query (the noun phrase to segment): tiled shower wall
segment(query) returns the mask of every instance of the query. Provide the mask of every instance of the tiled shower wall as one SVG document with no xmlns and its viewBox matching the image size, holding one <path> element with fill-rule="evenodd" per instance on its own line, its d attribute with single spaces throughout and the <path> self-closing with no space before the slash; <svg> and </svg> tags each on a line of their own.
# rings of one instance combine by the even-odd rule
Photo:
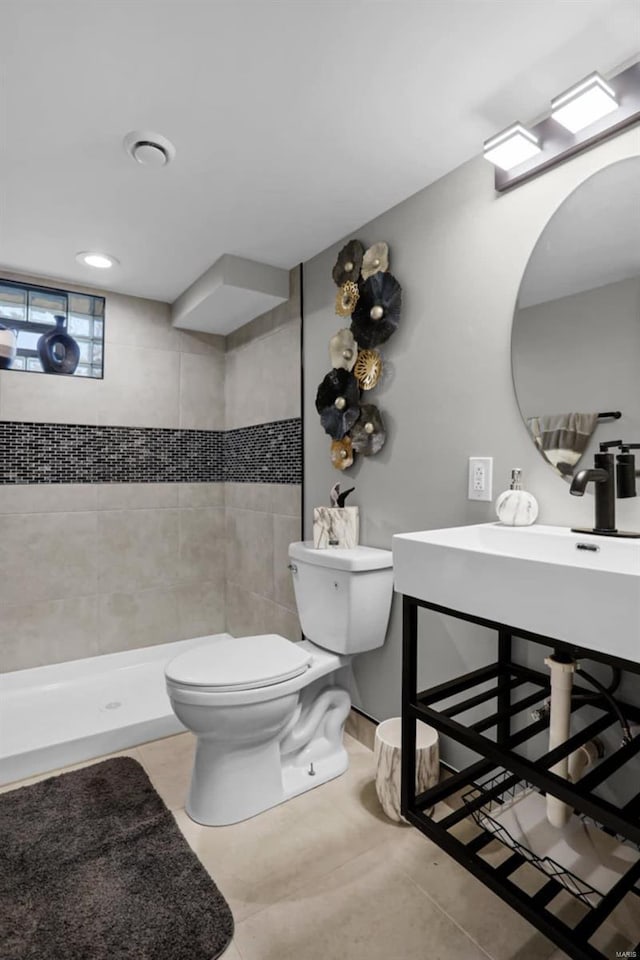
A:
<svg viewBox="0 0 640 960">
<path fill-rule="evenodd" d="M 271 517 L 271 559 L 291 511 L 299 510 L 299 462 L 287 464 L 287 483 L 225 484 L 225 360 L 232 370 L 243 335 L 246 349 L 269 328 L 268 343 L 258 364 L 264 368 L 274 358 L 268 347 L 300 335 L 298 306 L 272 312 L 236 334 L 233 340 L 172 329 L 166 304 L 107 293 L 104 381 L 0 371 L 0 456 L 5 470 L 0 492 L 0 672 L 224 631 L 238 632 L 234 590 L 227 605 L 227 567 L 244 590 L 243 622 L 251 624 L 251 632 L 294 632 L 291 598 L 263 579 L 253 579 L 253 568 L 234 534 L 235 526 L 225 518 L 225 492 L 230 496 L 229 513 L 235 517 L 237 502 L 250 503 L 234 491 L 259 487 L 261 514 Z M 242 442 L 244 432 L 229 437 L 232 450 L 252 449 L 257 459 L 283 461 L 299 435 L 299 355 L 261 380 L 263 416 L 240 425 L 268 424 Z M 285 377 L 290 375 L 296 407 L 282 405 Z M 256 370 L 246 383 L 248 393 L 256 386 Z M 243 373 L 232 376 L 235 390 L 243 383 Z M 288 424 L 267 423 L 286 419 L 278 410 L 287 409 Z M 59 482 L 47 484 L 47 468 Z M 258 474 L 263 481 L 273 476 L 273 470 Z M 104 482 L 125 477 L 136 482 Z M 205 468 L 200 451 L 207 451 Z"/>
<path fill-rule="evenodd" d="M 226 482 L 227 564 L 226 573 L 227 622 L 229 631 L 235 635 L 275 632 L 294 640 L 300 639 L 300 630 L 287 561 L 288 543 L 301 539 L 301 483 L 278 484 Z M 279 458 L 289 464 L 298 462 L 298 479 L 301 465 L 300 411 L 301 407 L 300 320 L 299 270 L 292 270 L 289 302 L 274 309 L 227 337 L 225 390 L 226 428 L 230 433 L 268 421 L 298 425 L 297 431 L 286 436 Z"/>
</svg>

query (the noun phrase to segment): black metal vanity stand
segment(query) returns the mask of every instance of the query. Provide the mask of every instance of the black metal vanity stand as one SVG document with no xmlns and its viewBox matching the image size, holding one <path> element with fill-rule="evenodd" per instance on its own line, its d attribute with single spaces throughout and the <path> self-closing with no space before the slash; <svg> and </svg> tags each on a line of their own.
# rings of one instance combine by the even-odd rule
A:
<svg viewBox="0 0 640 960">
<path fill-rule="evenodd" d="M 595 792 L 640 752 L 640 736 L 606 757 L 573 784 L 548 771 L 554 764 L 617 723 L 616 714 L 602 701 L 588 703 L 588 709 L 598 711 L 598 717 L 556 749 L 530 760 L 517 750 L 549 727 L 549 717 L 531 721 L 528 713 L 550 695 L 550 675 L 512 662 L 512 637 L 518 637 L 583 659 L 598 660 L 640 675 L 640 665 L 591 651 L 406 596 L 403 601 L 402 811 L 407 821 L 425 834 L 575 960 L 612 960 L 612 955 L 601 953 L 590 941 L 625 897 L 631 898 L 633 909 L 640 912 L 640 860 L 604 895 L 549 860 L 536 891 L 519 886 L 518 870 L 532 861 L 528 851 L 516 843 L 497 864 L 495 839 L 500 839 L 500 822 L 491 818 L 491 811 L 525 787 L 554 795 L 612 835 L 640 846 L 640 792 L 619 809 Z M 497 631 L 497 662 L 423 691 L 418 691 L 418 608 L 424 608 Z M 471 750 L 479 759 L 418 796 L 415 789 L 415 722 L 419 719 Z M 640 708 L 620 703 L 629 721 L 640 721 Z M 486 716 L 467 723 L 460 719 L 467 711 L 486 712 Z M 577 693 L 594 693 L 580 684 L 578 671 L 575 689 Z M 585 710 L 585 704 L 578 702 L 572 706 L 573 714 Z M 521 688 L 533 685 L 535 691 L 523 697 Z M 435 808 L 431 816 L 427 811 L 446 800 L 454 802 Z M 567 892 L 573 896 L 567 911 Z M 640 943 L 635 952 L 640 958 Z"/>
</svg>

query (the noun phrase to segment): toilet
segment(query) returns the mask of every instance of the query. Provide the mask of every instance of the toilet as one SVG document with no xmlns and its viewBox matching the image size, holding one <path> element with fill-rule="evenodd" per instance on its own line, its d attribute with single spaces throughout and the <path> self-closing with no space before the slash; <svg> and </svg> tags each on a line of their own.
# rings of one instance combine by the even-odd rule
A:
<svg viewBox="0 0 640 960">
<path fill-rule="evenodd" d="M 348 768 L 348 756 L 343 744 L 343 728 L 351 706 L 350 688 L 352 656 L 383 645 L 392 601 L 392 552 L 363 546 L 352 549 L 315 549 L 311 543 L 302 542 L 289 544 L 289 566 L 293 579 L 296 602 L 305 640 L 295 643 L 275 634 L 208 640 L 171 660 L 165 670 L 168 695 L 177 718 L 198 738 L 186 810 L 192 819 L 204 825 L 224 825 L 242 821 L 342 774 Z"/>
</svg>

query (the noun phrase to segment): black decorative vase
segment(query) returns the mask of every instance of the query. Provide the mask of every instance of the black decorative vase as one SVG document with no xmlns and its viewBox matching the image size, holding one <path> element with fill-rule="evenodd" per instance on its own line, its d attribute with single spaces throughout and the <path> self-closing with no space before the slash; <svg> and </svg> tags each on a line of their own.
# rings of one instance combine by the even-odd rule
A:
<svg viewBox="0 0 640 960">
<path fill-rule="evenodd" d="M 67 374 L 73 374 L 79 364 L 80 350 L 78 343 L 65 331 L 65 316 L 56 315 L 56 328 L 42 335 L 37 344 L 37 351 L 44 371 L 48 373 Z"/>
</svg>

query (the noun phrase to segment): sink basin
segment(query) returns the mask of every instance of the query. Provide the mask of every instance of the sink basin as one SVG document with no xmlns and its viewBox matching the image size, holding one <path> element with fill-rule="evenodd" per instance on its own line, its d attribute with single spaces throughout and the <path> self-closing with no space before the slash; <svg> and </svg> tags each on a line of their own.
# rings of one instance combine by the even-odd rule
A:
<svg viewBox="0 0 640 960">
<path fill-rule="evenodd" d="M 560 640 L 636 663 L 640 662 L 640 540 L 628 540 L 572 533 L 568 528 L 540 525 L 523 528 L 492 523 L 396 535 L 393 540 L 395 590 L 408 596 L 509 626 Z"/>
</svg>

